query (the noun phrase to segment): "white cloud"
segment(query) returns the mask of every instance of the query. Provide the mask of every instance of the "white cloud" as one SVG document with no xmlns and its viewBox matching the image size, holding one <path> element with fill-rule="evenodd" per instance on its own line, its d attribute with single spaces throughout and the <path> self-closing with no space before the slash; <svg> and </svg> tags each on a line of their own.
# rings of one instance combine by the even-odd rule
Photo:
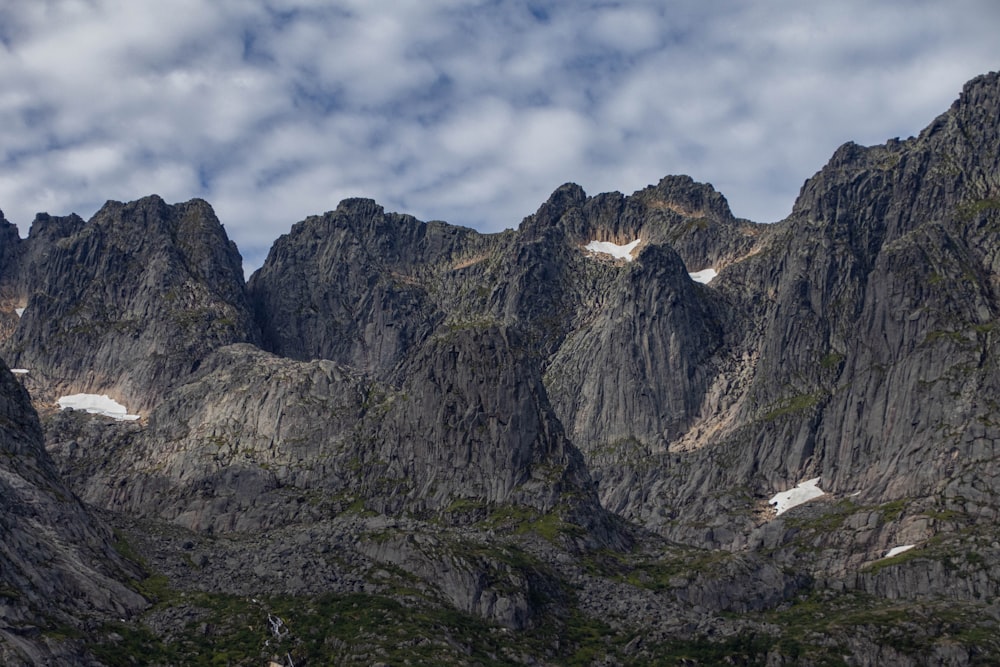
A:
<svg viewBox="0 0 1000 667">
<path fill-rule="evenodd" d="M 1000 52 L 993 29 L 1000 12 L 991 0 L 813 4 L 781 0 L 772 3 L 620 2 L 553 3 L 406 0 L 386 8 L 357 0 L 335 2 L 296 0 L 181 0 L 170 4 L 147 0 L 49 0 L 0 10 L 0 203 L 8 218 L 25 225 L 38 210 L 89 215 L 107 198 L 131 199 L 155 192 L 170 200 L 209 199 L 246 256 L 260 257 L 272 240 L 303 216 L 332 209 L 343 196 L 371 196 L 390 209 L 492 230 L 516 225 L 565 180 L 577 181 L 590 192 L 637 190 L 671 172 L 714 183 L 740 216 L 769 222 L 787 215 L 799 186 L 847 139 L 867 144 L 916 133 L 954 100 L 965 80 L 996 66 Z"/>
<path fill-rule="evenodd" d="M 509 156 L 511 165 L 526 176 L 560 178 L 561 171 L 566 179 L 572 179 L 572 166 L 581 163 L 590 125 L 580 113 L 569 109 L 546 108 L 523 111 L 515 121 L 515 130 L 510 138 Z"/>
<path fill-rule="evenodd" d="M 626 53 L 633 53 L 652 48 L 657 45 L 661 37 L 662 21 L 658 12 L 649 7 L 614 6 L 599 9 L 591 21 L 591 30 L 595 41 Z"/>
<path fill-rule="evenodd" d="M 443 123 L 439 133 L 441 145 L 455 159 L 496 159 L 505 146 L 516 129 L 514 122 L 516 112 L 507 101 L 496 97 L 490 97 L 485 99 L 472 101 Z"/>
</svg>

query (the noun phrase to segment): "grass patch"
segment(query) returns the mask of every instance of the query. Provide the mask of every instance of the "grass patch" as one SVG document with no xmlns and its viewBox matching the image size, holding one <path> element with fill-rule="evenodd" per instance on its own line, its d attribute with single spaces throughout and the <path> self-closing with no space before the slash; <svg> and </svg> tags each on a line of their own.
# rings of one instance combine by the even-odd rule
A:
<svg viewBox="0 0 1000 667">
<path fill-rule="evenodd" d="M 977 200 L 964 202 L 958 206 L 957 213 L 960 220 L 967 222 L 972 220 L 985 212 L 1000 209 L 1000 199 L 991 198 Z"/>
<path fill-rule="evenodd" d="M 815 392 L 816 393 L 802 394 L 780 401 L 762 416 L 764 421 L 771 421 L 811 409 L 818 404 L 822 395 L 821 393 Z"/>
<path fill-rule="evenodd" d="M 544 514 L 533 508 L 519 505 L 506 505 L 495 510 L 485 519 L 475 525 L 480 528 L 519 535 L 533 533 L 551 542 L 558 544 L 562 539 L 580 537 L 587 532 L 581 527 L 564 519 L 560 514 L 558 508 Z"/>
<path fill-rule="evenodd" d="M 817 664 L 844 664 L 842 646 L 848 639 L 862 637 L 910 656 L 924 655 L 936 646 L 959 644 L 972 649 L 973 655 L 994 655 L 1000 644 L 996 621 L 986 618 L 973 606 L 953 606 L 946 602 L 922 603 L 892 602 L 875 598 L 859 592 L 836 594 L 826 591 L 805 596 L 786 609 L 765 614 L 764 618 L 782 629 L 782 636 L 778 645 L 787 655 L 803 662 L 813 661 Z M 970 664 L 988 664 L 974 661 Z"/>
<path fill-rule="evenodd" d="M 834 352 L 830 352 L 822 357 L 820 360 L 820 366 L 825 370 L 829 370 L 837 368 L 844 359 L 844 355 Z"/>
<path fill-rule="evenodd" d="M 900 518 L 905 510 L 908 502 L 905 498 L 878 505 L 875 509 L 881 514 L 883 520 L 888 523 L 896 520 Z"/>
<path fill-rule="evenodd" d="M 846 519 L 860 509 L 849 498 L 825 505 L 831 510 L 819 516 L 810 518 L 794 517 L 788 519 L 788 525 L 812 533 L 818 532 L 826 534 L 841 530 Z M 822 505 L 813 505 L 819 507 Z"/>
</svg>

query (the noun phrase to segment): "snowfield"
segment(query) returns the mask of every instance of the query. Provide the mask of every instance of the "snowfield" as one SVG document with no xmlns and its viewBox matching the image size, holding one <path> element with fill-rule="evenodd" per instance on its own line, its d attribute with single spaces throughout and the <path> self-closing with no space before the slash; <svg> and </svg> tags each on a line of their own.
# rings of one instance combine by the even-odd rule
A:
<svg viewBox="0 0 1000 667">
<path fill-rule="evenodd" d="M 777 516 L 792 508 L 819 497 L 826 494 L 818 487 L 819 477 L 802 482 L 792 489 L 777 494 L 768 501 L 770 505 L 775 505 L 777 512 Z"/>
<path fill-rule="evenodd" d="M 891 558 L 897 555 L 905 552 L 915 547 L 917 545 L 911 544 L 909 545 L 899 546 L 891 548 L 886 554 L 883 559 Z"/>
<path fill-rule="evenodd" d="M 92 414 L 97 414 L 110 417 L 120 421 L 133 421 L 139 419 L 139 415 L 129 414 L 127 408 L 106 395 L 86 394 L 75 394 L 62 397 L 58 399 L 58 404 L 61 409 L 71 408 L 75 410 L 82 410 Z"/>
<path fill-rule="evenodd" d="M 593 240 L 585 246 L 586 250 L 596 253 L 608 254 L 619 259 L 624 259 L 629 262 L 633 261 L 632 252 L 641 243 L 641 239 L 637 239 L 626 245 L 620 245 L 610 242 Z"/>
<path fill-rule="evenodd" d="M 596 254 L 606 254 L 618 259 L 623 259 L 628 262 L 633 261 L 633 252 L 641 242 L 641 239 L 637 239 L 627 244 L 621 245 L 612 242 L 593 240 L 588 243 L 584 248 L 586 250 Z M 702 270 L 689 273 L 690 278 L 694 281 L 703 284 L 708 284 L 718 275 L 717 270 L 713 268 L 707 268 Z"/>
<path fill-rule="evenodd" d="M 718 274 L 714 268 L 708 268 L 698 271 L 689 273 L 689 275 L 693 281 L 703 284 L 709 284 Z"/>
</svg>

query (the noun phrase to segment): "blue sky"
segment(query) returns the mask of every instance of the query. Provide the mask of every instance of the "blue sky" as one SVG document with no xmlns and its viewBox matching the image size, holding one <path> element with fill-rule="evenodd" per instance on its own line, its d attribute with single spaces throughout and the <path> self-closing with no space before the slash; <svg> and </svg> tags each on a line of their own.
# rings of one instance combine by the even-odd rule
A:
<svg viewBox="0 0 1000 667">
<path fill-rule="evenodd" d="M 92 215 L 106 199 L 131 200 L 154 192 L 173 202 L 200 196 L 210 201 L 251 268 L 259 265 L 272 241 L 304 216 L 333 209 L 343 197 L 372 196 L 388 209 L 493 231 L 516 226 L 564 182 L 577 182 L 591 194 L 614 190 L 630 193 L 673 173 L 714 184 L 739 216 L 766 223 L 786 216 L 802 183 L 846 140 L 867 144 L 915 134 L 951 104 L 968 78 L 1000 67 L 1000 4 L 994 0 L 680 1 L 569 2 L 445 0 L 349 1 L 289 0 L 35 0 L 0 3 L 0 209 L 25 233 L 35 213 Z"/>
</svg>

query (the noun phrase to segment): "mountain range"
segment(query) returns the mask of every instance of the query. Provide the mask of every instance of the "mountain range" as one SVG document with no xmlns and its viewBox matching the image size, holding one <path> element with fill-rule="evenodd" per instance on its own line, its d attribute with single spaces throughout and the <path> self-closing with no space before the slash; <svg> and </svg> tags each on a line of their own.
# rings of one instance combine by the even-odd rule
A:
<svg viewBox="0 0 1000 667">
<path fill-rule="evenodd" d="M 345 199 L 335 210 L 300 221 L 274 243 L 262 267 L 245 281 L 239 251 L 205 200 L 168 204 L 155 195 L 127 203 L 110 201 L 92 217 L 37 215 L 26 239 L 0 215 L 0 526 L 0 661 L 7 665 L 638 664 L 851 665 L 986 665 L 1000 660 L 1000 79 L 995 72 L 968 82 L 952 106 L 915 137 L 869 147 L 847 143 L 804 185 L 789 217 L 767 226 L 736 218 L 713 186 L 674 175 L 629 196 L 564 185 L 515 229 L 493 234 L 390 212 L 368 199 Z M 60 407 L 57 400 L 79 395 L 105 395 L 139 417 L 132 421 Z"/>
</svg>

